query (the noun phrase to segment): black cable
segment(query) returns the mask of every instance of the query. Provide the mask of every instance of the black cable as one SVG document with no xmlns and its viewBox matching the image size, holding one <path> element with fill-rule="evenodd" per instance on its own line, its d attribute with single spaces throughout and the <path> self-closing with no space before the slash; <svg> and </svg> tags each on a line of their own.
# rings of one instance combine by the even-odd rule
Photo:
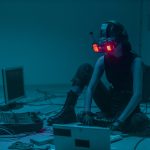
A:
<svg viewBox="0 0 150 150">
<path fill-rule="evenodd" d="M 147 138 L 145 137 L 142 138 L 138 141 L 134 147 L 134 150 L 137 150 L 137 148 L 141 142 L 145 140 Z"/>
<path fill-rule="evenodd" d="M 49 95 L 48 92 L 40 89 L 36 89 L 37 92 L 43 94 L 44 96 L 37 99 L 37 101 L 36 101 L 24 103 L 24 105 L 33 106 L 43 106 L 48 105 L 46 106 L 53 105 L 63 106 L 65 104 L 57 104 L 52 102 L 49 104 L 31 104 L 34 102 L 38 102 L 40 100 L 44 101 L 43 100 L 44 97 L 44 100 L 55 98 L 64 98 L 67 96 L 65 95 L 58 95 L 60 96 L 53 94 Z M 76 106 L 76 108 L 85 108 L 82 106 Z M 97 106 L 93 106 L 90 108 L 97 108 Z"/>
<path fill-rule="evenodd" d="M 142 142 L 147 138 L 145 137 L 146 135 L 140 139 L 136 144 L 134 147 L 134 150 L 137 150 L 137 148 L 141 142 Z M 149 106 L 148 105 L 148 101 L 146 101 L 145 106 L 145 110 L 144 114 L 146 115 L 149 114 L 148 111 Z"/>
<path fill-rule="evenodd" d="M 0 135 L 0 139 L 3 138 L 14 138 L 12 139 L 17 138 L 17 139 L 22 138 L 30 135 L 34 135 L 34 132 L 30 132 L 32 133 L 28 133 L 16 134 L 10 134 Z"/>
<path fill-rule="evenodd" d="M 52 105 L 52 104 L 31 104 L 31 103 L 26 103 L 25 105 L 27 105 L 27 106 L 49 106 L 49 105 Z M 53 104 L 54 105 L 54 104 Z"/>
<path fill-rule="evenodd" d="M 0 127 L 0 135 L 14 135 L 16 133 L 14 131 L 3 126 L 4 127 Z"/>
<path fill-rule="evenodd" d="M 24 105 L 33 106 L 47 106 L 52 105 L 52 104 L 34 104 L 27 103 Z M 60 104 L 52 103 L 54 104 L 53 105 L 63 106 L 65 104 Z M 84 108 L 84 106 L 76 106 L 76 108 Z M 97 108 L 97 106 L 91 106 L 91 108 Z"/>
</svg>

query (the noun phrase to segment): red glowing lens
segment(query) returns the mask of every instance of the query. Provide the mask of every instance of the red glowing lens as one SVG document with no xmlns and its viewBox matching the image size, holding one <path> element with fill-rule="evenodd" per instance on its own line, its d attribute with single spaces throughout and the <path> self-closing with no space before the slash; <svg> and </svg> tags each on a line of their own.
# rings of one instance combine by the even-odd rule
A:
<svg viewBox="0 0 150 150">
<path fill-rule="evenodd" d="M 106 42 L 105 44 L 105 48 L 106 52 L 110 52 L 114 50 L 113 49 L 115 48 L 116 43 L 114 42 Z"/>
<path fill-rule="evenodd" d="M 96 52 L 97 53 L 101 51 L 101 49 L 98 44 L 94 43 L 92 46 L 92 47 L 95 53 Z"/>
<path fill-rule="evenodd" d="M 98 43 L 94 43 L 93 42 L 92 47 L 94 51 L 95 52 L 97 53 L 100 52 L 104 53 L 102 52 L 107 53 L 112 52 L 116 46 L 116 42 L 114 41 L 103 41 L 105 42 Z"/>
<path fill-rule="evenodd" d="M 107 45 L 106 48 L 107 51 L 110 52 L 113 50 L 113 46 L 111 45 Z"/>
</svg>

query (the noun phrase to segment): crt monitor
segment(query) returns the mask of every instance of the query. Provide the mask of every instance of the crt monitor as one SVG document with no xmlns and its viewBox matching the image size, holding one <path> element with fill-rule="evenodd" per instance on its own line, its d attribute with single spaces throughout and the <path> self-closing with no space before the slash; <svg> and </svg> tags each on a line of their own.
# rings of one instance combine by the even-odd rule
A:
<svg viewBox="0 0 150 150">
<path fill-rule="evenodd" d="M 23 68 L 24 67 L 16 67 L 14 68 L 4 68 L 2 69 L 3 85 L 4 93 L 5 103 L 8 104 L 15 102 L 19 99 L 25 97 L 24 85 Z"/>
</svg>

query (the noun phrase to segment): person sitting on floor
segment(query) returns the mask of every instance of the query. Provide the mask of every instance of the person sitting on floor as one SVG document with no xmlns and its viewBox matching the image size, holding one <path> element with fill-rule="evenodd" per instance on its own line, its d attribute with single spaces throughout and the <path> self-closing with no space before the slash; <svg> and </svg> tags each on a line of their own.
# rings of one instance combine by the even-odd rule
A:
<svg viewBox="0 0 150 150">
<path fill-rule="evenodd" d="M 85 107 L 82 113 L 82 122 L 88 125 L 93 124 L 93 117 L 91 109 L 92 98 L 100 109 L 104 117 L 109 118 L 113 118 L 113 121 L 111 125 L 111 130 L 122 130 L 126 132 L 130 132 L 143 130 L 144 126 L 149 120 L 147 116 L 141 112 L 139 105 L 142 99 L 142 90 L 143 74 L 143 70 L 142 66 L 143 62 L 139 56 L 131 51 L 131 45 L 129 41 L 128 35 L 123 25 L 115 21 L 106 21 L 101 24 L 100 37 L 98 45 L 98 51 L 101 51 L 105 54 L 99 57 L 94 67 L 94 68 L 89 64 L 84 64 L 79 67 L 72 81 L 72 88 L 68 93 L 66 101 L 62 109 L 59 113 L 54 116 L 49 118 L 48 121 L 49 125 L 56 123 L 68 123 L 76 121 L 75 105 L 79 96 L 82 92 L 85 86 L 88 86 L 87 89 L 85 101 Z M 104 72 L 105 72 L 107 79 L 111 86 L 112 87 L 108 88 L 102 83 L 101 78 Z"/>
</svg>

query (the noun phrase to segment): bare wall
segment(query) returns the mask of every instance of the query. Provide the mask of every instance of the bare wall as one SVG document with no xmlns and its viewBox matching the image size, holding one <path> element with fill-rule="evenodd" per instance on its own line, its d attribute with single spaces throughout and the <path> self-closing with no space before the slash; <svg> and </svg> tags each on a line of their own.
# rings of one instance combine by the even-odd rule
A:
<svg viewBox="0 0 150 150">
<path fill-rule="evenodd" d="M 139 0 L 135 1 L 117 0 L 107 0 L 103 1 L 99 0 L 62 0 L 55 0 L 50 1 L 46 0 L 13 0 L 15 1 L 8 0 L 6 1 L 0 1 L 0 69 L 4 67 L 24 66 L 25 80 L 25 84 L 42 84 L 69 83 L 78 66 L 84 62 L 88 62 L 94 64 L 99 55 L 93 53 L 91 47 L 91 40 L 89 34 L 90 31 L 94 31 L 95 35 L 98 36 L 100 23 L 102 23 L 102 21 L 115 19 L 123 23 L 128 31 L 133 48 L 136 52 L 139 52 L 139 48 L 137 44 L 139 41 L 139 10 L 140 6 Z M 0 84 L 2 84 L 1 75 L 0 73 Z"/>
<path fill-rule="evenodd" d="M 141 55 L 145 64 L 150 65 L 150 50 L 149 46 L 150 42 L 150 8 L 149 10 L 150 4 L 150 0 L 143 0 L 142 18 L 141 22 L 142 26 L 141 35 Z"/>
</svg>

